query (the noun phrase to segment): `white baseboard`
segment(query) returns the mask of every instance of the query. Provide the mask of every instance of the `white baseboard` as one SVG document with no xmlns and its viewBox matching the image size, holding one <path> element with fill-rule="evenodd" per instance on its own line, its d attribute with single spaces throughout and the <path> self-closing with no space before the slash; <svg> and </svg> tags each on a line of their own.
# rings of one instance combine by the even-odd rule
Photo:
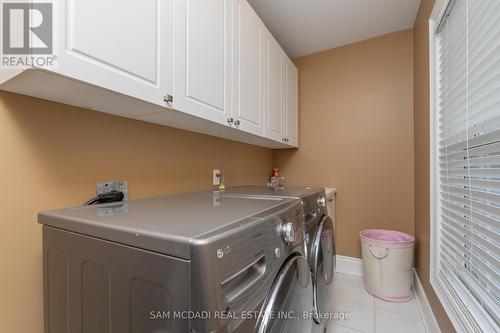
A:
<svg viewBox="0 0 500 333">
<path fill-rule="evenodd" d="M 350 257 L 338 255 L 336 257 L 336 271 L 340 273 L 350 274 L 353 275 L 361 276 L 363 275 L 362 264 L 362 260 L 357 258 Z"/>
<path fill-rule="evenodd" d="M 413 271 L 413 288 L 416 302 L 425 326 L 426 332 L 431 333 L 441 333 L 441 331 L 432 310 L 420 281 L 418 275 L 414 269 Z"/>
</svg>

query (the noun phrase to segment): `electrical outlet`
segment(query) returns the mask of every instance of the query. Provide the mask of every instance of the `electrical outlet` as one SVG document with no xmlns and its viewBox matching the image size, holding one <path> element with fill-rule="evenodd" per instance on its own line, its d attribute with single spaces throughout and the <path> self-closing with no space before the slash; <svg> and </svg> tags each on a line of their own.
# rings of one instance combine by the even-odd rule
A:
<svg viewBox="0 0 500 333">
<path fill-rule="evenodd" d="M 216 169 L 213 169 L 213 185 L 216 186 L 220 185 L 220 177 L 217 175 L 220 175 L 220 170 Z"/>
<path fill-rule="evenodd" d="M 124 193 L 124 201 L 128 200 L 128 185 L 127 181 L 105 181 L 98 183 L 96 187 L 96 193 L 97 195 L 107 193 L 114 190 L 116 191 L 120 191 Z"/>
</svg>

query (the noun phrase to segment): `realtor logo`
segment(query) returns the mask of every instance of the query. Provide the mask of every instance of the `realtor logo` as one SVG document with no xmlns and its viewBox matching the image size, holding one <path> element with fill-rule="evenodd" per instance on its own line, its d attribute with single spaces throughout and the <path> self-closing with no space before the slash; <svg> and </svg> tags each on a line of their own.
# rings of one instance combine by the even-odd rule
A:
<svg viewBox="0 0 500 333">
<path fill-rule="evenodd" d="M 3 54 L 52 54 L 53 50 L 53 12 L 52 3 L 3 3 Z"/>
<path fill-rule="evenodd" d="M 54 62 L 56 58 L 54 54 L 54 10 L 52 2 L 26 2 L 2 1 L 2 22 L 1 26 L 2 30 L 2 49 L 1 53 L 2 57 L 1 68 L 19 68 L 32 66 L 45 67 L 54 67 Z"/>
</svg>

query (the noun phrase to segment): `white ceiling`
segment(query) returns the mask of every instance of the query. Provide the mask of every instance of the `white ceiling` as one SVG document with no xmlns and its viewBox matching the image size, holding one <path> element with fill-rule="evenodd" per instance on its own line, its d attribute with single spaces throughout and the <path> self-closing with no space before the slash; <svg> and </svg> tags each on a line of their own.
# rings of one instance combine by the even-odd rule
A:
<svg viewBox="0 0 500 333">
<path fill-rule="evenodd" d="M 389 33 L 413 27 L 420 2 L 420 0 L 248 0 L 271 32 L 282 46 L 290 57 L 296 57 L 332 48 Z"/>
</svg>

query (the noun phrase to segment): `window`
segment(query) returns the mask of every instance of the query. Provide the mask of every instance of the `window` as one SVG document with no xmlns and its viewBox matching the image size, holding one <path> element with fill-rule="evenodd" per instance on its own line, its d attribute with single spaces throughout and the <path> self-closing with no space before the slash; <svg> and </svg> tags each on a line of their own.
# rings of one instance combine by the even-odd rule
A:
<svg viewBox="0 0 500 333">
<path fill-rule="evenodd" d="M 465 332 L 500 332 L 500 0 L 460 0 L 442 1 L 438 0 L 430 21 L 431 55 L 431 122 L 431 175 L 431 221 L 432 225 L 431 266 L 431 283 L 457 330 Z"/>
</svg>

